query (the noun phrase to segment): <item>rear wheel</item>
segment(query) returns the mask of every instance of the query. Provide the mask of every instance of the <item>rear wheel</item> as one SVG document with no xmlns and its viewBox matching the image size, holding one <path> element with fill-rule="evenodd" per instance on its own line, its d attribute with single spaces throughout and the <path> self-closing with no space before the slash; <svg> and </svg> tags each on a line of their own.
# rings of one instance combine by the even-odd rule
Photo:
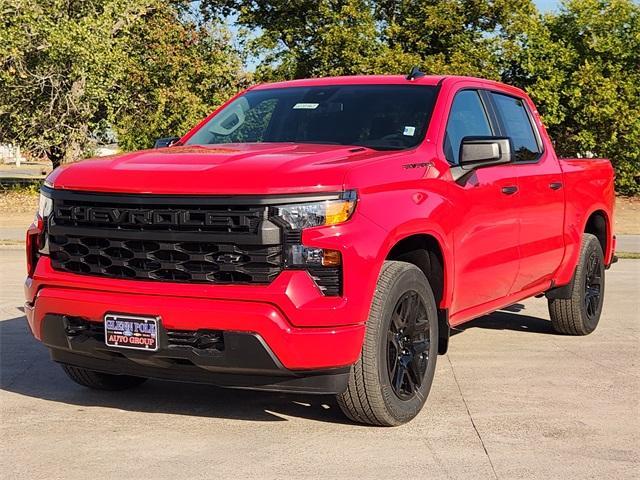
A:
<svg viewBox="0 0 640 480">
<path fill-rule="evenodd" d="M 590 234 L 584 234 L 579 261 L 575 274 L 570 298 L 564 299 L 550 299 L 548 303 L 551 320 L 554 328 L 557 332 L 569 335 L 587 335 L 596 329 L 601 314 L 604 298 L 605 276 L 604 260 L 601 246 L 597 238 Z"/>
<path fill-rule="evenodd" d="M 103 390 L 123 390 L 135 387 L 145 382 L 146 378 L 124 375 L 116 375 L 104 373 L 64 364 L 61 366 L 69 378 L 80 385 L 94 389 Z"/>
<path fill-rule="evenodd" d="M 395 261 L 389 261 L 384 264 L 378 282 L 366 328 L 365 339 L 360 358 L 352 368 L 347 390 L 337 398 L 340 407 L 349 418 L 360 423 L 384 426 L 394 426 L 410 421 L 420 412 L 427 398 L 434 376 L 437 353 L 438 325 L 436 303 L 429 283 L 423 272 L 413 264 Z"/>
</svg>

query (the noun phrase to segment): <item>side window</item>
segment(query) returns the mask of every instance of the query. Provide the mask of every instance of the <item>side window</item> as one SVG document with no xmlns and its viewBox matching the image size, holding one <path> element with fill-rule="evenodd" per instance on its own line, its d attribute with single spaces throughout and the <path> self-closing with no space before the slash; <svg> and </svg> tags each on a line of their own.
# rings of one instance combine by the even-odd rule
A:
<svg viewBox="0 0 640 480">
<path fill-rule="evenodd" d="M 540 150 L 529 115 L 524 104 L 523 100 L 506 95 L 495 93 L 491 93 L 492 97 L 494 101 L 506 135 L 511 138 L 515 157 L 515 161 L 530 161 L 537 160 Z"/>
<path fill-rule="evenodd" d="M 463 138 L 467 136 L 489 136 L 493 135 L 488 118 L 478 92 L 474 90 L 464 90 L 456 94 L 450 112 L 446 130 L 444 148 L 446 159 L 451 163 L 458 165 L 460 145 Z"/>
</svg>

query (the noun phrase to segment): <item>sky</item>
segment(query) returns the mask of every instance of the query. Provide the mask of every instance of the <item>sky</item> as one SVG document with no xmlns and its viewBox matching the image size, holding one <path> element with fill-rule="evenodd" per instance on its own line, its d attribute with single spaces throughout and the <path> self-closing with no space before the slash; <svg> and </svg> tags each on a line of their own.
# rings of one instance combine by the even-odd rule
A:
<svg viewBox="0 0 640 480">
<path fill-rule="evenodd" d="M 543 12 L 552 11 L 556 9 L 560 3 L 560 0 L 534 0 L 534 2 L 537 6 L 540 11 Z"/>
</svg>

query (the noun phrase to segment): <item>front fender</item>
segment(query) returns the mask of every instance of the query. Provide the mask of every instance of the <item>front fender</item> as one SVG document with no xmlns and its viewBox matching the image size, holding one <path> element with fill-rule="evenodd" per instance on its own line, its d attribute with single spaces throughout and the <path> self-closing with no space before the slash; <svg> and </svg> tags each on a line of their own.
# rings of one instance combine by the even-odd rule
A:
<svg viewBox="0 0 640 480">
<path fill-rule="evenodd" d="M 448 308 L 451 302 L 454 278 L 453 259 L 453 219 L 451 204 L 445 196 L 447 186 L 446 182 L 435 179 L 425 179 L 405 186 L 383 191 L 363 192 L 363 197 L 358 207 L 359 213 L 382 227 L 387 233 L 378 253 L 375 264 L 378 273 L 383 263 L 395 245 L 402 240 L 415 235 L 431 236 L 438 244 L 443 258 L 444 277 L 443 296 L 440 308 Z"/>
</svg>

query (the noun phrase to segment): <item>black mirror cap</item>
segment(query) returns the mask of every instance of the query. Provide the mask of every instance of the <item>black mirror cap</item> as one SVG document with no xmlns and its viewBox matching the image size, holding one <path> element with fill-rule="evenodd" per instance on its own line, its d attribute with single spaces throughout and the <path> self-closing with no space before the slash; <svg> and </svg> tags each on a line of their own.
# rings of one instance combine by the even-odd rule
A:
<svg viewBox="0 0 640 480">
<path fill-rule="evenodd" d="M 484 136 L 470 136 L 462 138 L 459 155 L 459 165 L 466 169 L 472 169 L 484 166 L 495 165 L 509 163 L 512 161 L 512 156 L 511 139 L 508 137 Z"/>
<path fill-rule="evenodd" d="M 165 137 L 163 138 L 157 139 L 154 144 L 154 149 L 169 147 L 176 143 L 181 138 L 179 137 Z"/>
</svg>

